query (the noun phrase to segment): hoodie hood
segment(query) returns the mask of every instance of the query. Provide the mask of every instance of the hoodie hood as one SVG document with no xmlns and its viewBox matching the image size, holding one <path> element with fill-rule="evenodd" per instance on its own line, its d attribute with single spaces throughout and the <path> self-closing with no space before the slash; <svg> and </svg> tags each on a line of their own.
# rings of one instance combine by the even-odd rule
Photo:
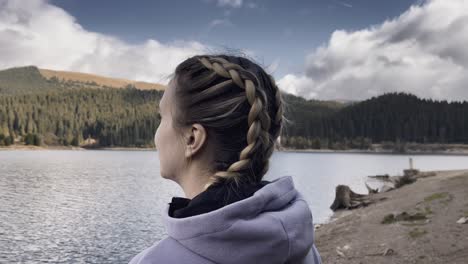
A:
<svg viewBox="0 0 468 264">
<path fill-rule="evenodd" d="M 168 235 L 179 242 L 182 246 L 195 253 L 216 263 L 302 263 L 307 254 L 311 259 L 311 263 L 320 263 L 314 244 L 314 231 L 312 215 L 308 205 L 301 194 L 295 189 L 292 176 L 283 176 L 272 181 L 254 193 L 252 196 L 207 213 L 184 218 L 174 218 L 168 215 L 169 205 L 167 205 L 163 219 Z M 308 254 L 312 250 L 314 254 Z"/>
</svg>

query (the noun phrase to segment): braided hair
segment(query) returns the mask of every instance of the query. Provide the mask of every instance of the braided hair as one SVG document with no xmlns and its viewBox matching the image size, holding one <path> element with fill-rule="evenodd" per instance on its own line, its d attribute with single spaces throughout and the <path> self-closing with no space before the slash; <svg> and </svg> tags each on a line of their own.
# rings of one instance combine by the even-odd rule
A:
<svg viewBox="0 0 468 264">
<path fill-rule="evenodd" d="M 224 181 L 233 182 L 237 185 L 244 183 L 259 183 L 269 168 L 269 160 L 275 148 L 280 148 L 277 138 L 281 135 L 283 115 L 283 103 L 281 93 L 277 86 L 273 77 L 265 72 L 262 68 L 247 58 L 224 55 L 200 55 L 189 58 L 177 66 L 175 73 L 176 86 L 175 91 L 175 126 L 183 127 L 195 123 L 203 125 L 207 132 L 209 140 L 213 142 L 216 147 L 213 168 L 213 175 L 204 187 Z"/>
</svg>

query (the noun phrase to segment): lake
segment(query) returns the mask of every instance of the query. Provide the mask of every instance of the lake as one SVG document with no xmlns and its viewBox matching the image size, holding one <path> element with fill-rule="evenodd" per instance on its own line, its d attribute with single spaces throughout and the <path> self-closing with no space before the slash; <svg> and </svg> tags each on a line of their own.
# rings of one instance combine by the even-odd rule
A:
<svg viewBox="0 0 468 264">
<path fill-rule="evenodd" d="M 160 220 L 163 209 L 173 196 L 183 196 L 182 190 L 173 182 L 160 177 L 157 151 L 125 151 L 103 150 L 72 151 L 64 150 L 43 150 L 37 151 L 17 150 L 13 151 L 0 151 L 0 263 L 127 263 L 135 254 L 166 236 L 165 230 Z M 349 185 L 356 192 L 367 193 L 364 183 L 367 175 L 384 174 L 397 175 L 409 166 L 408 158 L 413 157 L 414 167 L 423 170 L 468 169 L 468 156 L 360 154 L 275 152 L 270 163 L 270 170 L 264 179 L 270 180 L 286 175 L 292 175 L 296 187 L 308 201 L 316 223 L 324 223 L 333 213 L 328 209 L 334 198 L 334 187 L 339 184 Z"/>
</svg>

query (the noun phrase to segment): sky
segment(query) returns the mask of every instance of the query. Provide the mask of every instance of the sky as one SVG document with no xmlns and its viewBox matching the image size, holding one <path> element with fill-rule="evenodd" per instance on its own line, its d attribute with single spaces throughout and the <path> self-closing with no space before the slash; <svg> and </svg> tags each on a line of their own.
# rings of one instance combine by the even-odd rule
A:
<svg viewBox="0 0 468 264">
<path fill-rule="evenodd" d="M 0 0 L 0 69 L 28 65 L 36 65 L 42 68 L 87 72 L 106 76 L 167 84 L 169 76 L 180 62 L 193 55 L 204 53 L 224 53 L 247 56 L 263 67 L 274 76 L 281 90 L 310 99 L 362 100 L 388 92 L 409 92 L 425 98 L 456 100 L 468 100 L 468 51 L 465 47 L 468 42 L 468 0 L 398 0 L 386 1 L 364 0 L 296 0 L 174 0 L 170 1 L 74 0 Z"/>
</svg>

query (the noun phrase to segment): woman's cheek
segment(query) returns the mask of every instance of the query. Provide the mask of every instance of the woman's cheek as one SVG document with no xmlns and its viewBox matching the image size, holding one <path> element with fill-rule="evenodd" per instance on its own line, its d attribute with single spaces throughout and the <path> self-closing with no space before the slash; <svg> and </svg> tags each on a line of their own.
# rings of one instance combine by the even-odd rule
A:
<svg viewBox="0 0 468 264">
<path fill-rule="evenodd" d="M 159 125 L 156 131 L 154 138 L 154 143 L 157 150 L 159 150 L 159 139 L 161 127 L 161 125 Z"/>
</svg>

